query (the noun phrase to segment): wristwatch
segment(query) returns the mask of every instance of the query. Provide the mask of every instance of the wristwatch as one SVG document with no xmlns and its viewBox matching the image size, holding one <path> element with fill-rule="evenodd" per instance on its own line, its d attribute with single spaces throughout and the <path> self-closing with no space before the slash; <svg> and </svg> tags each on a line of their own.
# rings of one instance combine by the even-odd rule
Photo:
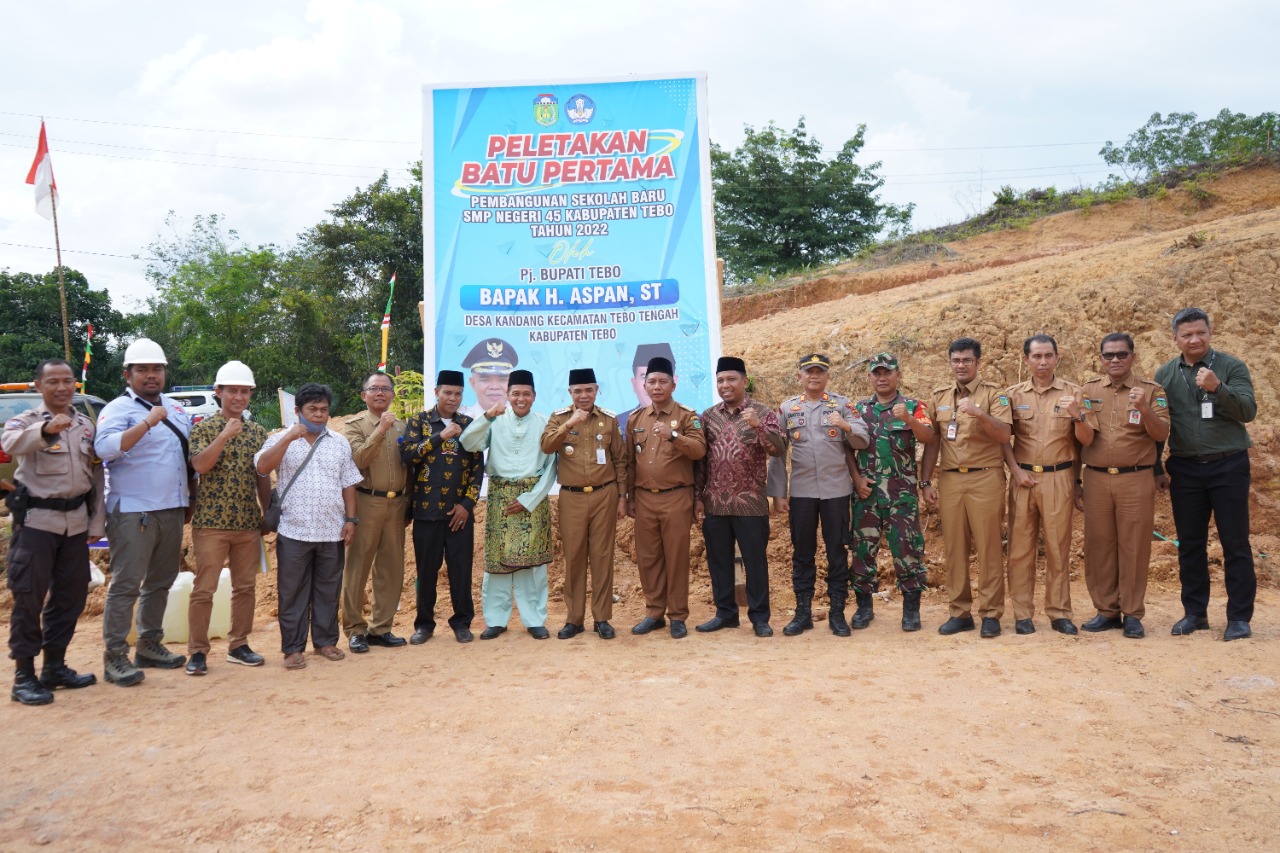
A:
<svg viewBox="0 0 1280 853">
<path fill-rule="evenodd" d="M 344 523 L 350 523 L 354 525 L 359 525 L 359 518 L 356 516 L 344 516 Z"/>
<path fill-rule="evenodd" d="M 932 481 L 928 480 L 924 480 L 919 483 L 920 487 L 928 487 L 932 486 Z"/>
</svg>

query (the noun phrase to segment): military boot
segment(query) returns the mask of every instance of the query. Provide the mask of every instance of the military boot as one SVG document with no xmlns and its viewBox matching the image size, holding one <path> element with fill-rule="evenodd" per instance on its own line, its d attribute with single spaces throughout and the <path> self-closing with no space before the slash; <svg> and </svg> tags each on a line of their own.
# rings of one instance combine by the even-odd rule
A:
<svg viewBox="0 0 1280 853">
<path fill-rule="evenodd" d="M 135 667 L 144 668 L 152 667 L 166 669 L 173 669 L 182 667 L 186 662 L 186 657 L 172 652 L 157 638 L 139 638 L 136 649 L 135 660 Z"/>
<path fill-rule="evenodd" d="M 798 598 L 794 618 L 782 629 L 785 636 L 795 636 L 814 627 L 811 612 L 811 597 L 802 600 Z"/>
<path fill-rule="evenodd" d="M 96 678 L 92 673 L 81 675 L 65 664 L 65 649 L 45 648 L 41 673 L 39 681 L 47 690 L 53 690 L 59 687 L 71 689 L 77 689 L 86 687 L 96 683 Z"/>
<path fill-rule="evenodd" d="M 920 606 L 921 590 L 903 593 L 903 611 L 901 625 L 903 632 L 913 632 L 921 629 Z"/>
<path fill-rule="evenodd" d="M 855 591 L 855 595 L 857 606 L 851 625 L 855 629 L 863 629 L 869 626 L 874 617 L 872 597 L 870 593 Z"/>
<path fill-rule="evenodd" d="M 36 678 L 33 658 L 22 658 L 16 660 L 16 667 L 14 684 L 11 693 L 11 699 L 26 705 L 43 705 L 52 703 L 54 698 L 52 692 L 44 687 Z"/>
<path fill-rule="evenodd" d="M 851 636 L 851 631 L 845 617 L 844 611 L 847 600 L 846 596 L 831 596 L 828 620 L 830 629 L 835 636 L 846 637 Z"/>
<path fill-rule="evenodd" d="M 105 651 L 104 656 L 104 678 L 106 682 L 116 684 L 120 686 L 132 686 L 144 680 L 145 674 L 135 667 L 128 655 L 127 651 Z"/>
</svg>

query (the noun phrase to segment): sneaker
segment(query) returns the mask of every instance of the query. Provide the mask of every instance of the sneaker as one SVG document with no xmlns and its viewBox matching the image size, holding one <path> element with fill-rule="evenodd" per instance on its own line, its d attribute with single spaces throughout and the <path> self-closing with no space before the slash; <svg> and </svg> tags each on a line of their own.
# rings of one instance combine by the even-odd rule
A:
<svg viewBox="0 0 1280 853">
<path fill-rule="evenodd" d="M 201 676 L 207 673 L 206 653 L 201 652 L 196 652 L 191 655 L 186 664 L 185 673 L 191 676 Z"/>
<path fill-rule="evenodd" d="M 167 669 L 174 669 L 184 666 L 187 657 L 171 652 L 160 640 L 153 638 L 139 638 L 135 656 L 135 666 L 139 668 L 146 668 L 151 667 Z"/>
<path fill-rule="evenodd" d="M 227 661 L 253 667 L 264 665 L 264 658 L 255 652 L 246 644 L 227 651 Z"/>
<path fill-rule="evenodd" d="M 104 652 L 104 678 L 106 682 L 116 684 L 120 686 L 131 686 L 139 683 L 144 680 L 145 674 L 136 668 L 126 652 Z"/>
</svg>

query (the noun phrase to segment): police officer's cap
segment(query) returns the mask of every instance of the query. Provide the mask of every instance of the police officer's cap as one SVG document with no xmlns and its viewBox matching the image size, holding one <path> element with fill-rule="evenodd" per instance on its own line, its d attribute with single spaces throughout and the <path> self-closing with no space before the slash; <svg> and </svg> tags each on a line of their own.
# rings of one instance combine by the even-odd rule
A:
<svg viewBox="0 0 1280 853">
<path fill-rule="evenodd" d="M 899 362 L 893 354 L 888 352 L 882 352 L 873 356 L 870 360 L 868 366 L 868 372 L 872 372 L 878 368 L 886 368 L 890 370 L 899 370 Z"/>
<path fill-rule="evenodd" d="M 518 357 L 514 347 L 499 338 L 488 338 L 476 344 L 465 357 L 462 363 L 463 368 L 470 368 L 473 373 L 490 374 L 509 374 L 518 363 Z"/>
<path fill-rule="evenodd" d="M 643 344 L 637 347 L 632 366 L 633 371 L 638 368 L 647 365 L 652 358 L 663 357 L 674 363 L 674 355 L 669 343 L 653 343 L 651 344 Z"/>
<path fill-rule="evenodd" d="M 570 387 L 578 385 L 596 384 L 597 380 L 593 368 L 579 368 L 577 369 L 571 369 L 569 373 L 568 384 Z"/>
<path fill-rule="evenodd" d="M 457 370 L 439 370 L 436 380 L 436 387 L 449 386 L 463 387 L 464 383 L 464 377 L 462 372 Z"/>
<path fill-rule="evenodd" d="M 830 370 L 830 361 L 828 357 L 822 354 L 815 353 L 804 356 L 800 361 L 798 366 L 800 370 L 815 366 L 820 367 L 824 370 Z"/>
</svg>

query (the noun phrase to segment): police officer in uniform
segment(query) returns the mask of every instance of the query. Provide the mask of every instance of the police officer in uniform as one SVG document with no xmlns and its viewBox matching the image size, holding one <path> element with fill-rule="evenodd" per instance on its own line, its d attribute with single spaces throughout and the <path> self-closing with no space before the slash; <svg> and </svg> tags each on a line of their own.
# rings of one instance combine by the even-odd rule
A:
<svg viewBox="0 0 1280 853">
<path fill-rule="evenodd" d="M 646 604 L 646 617 L 632 628 L 632 634 L 646 634 L 665 625 L 665 616 L 670 616 L 670 635 L 677 640 L 687 636 L 690 534 L 694 518 L 694 462 L 706 455 L 706 441 L 697 412 L 672 400 L 675 384 L 673 363 L 664 357 L 654 357 L 647 364 L 645 387 L 651 399 L 650 405 L 633 410 L 626 428 L 628 514 L 636 518 L 634 531 L 638 567 Z"/>
<path fill-rule="evenodd" d="M 774 498 L 775 510 L 788 513 L 793 555 L 792 582 L 797 604 L 793 619 L 782 629 L 785 636 L 795 636 L 813 627 L 811 610 L 816 581 L 817 530 L 820 522 L 828 562 L 827 585 L 830 603 L 829 627 L 836 636 L 852 635 L 844 614 L 850 582 L 847 546 L 850 530 L 850 496 L 854 490 L 845 448 L 860 449 L 868 447 L 869 433 L 847 397 L 827 392 L 830 363 L 828 356 L 814 353 L 800 359 L 797 376 L 804 393 L 783 402 L 779 410 L 788 450 L 769 460 L 767 494 Z M 789 482 L 785 462 L 789 451 L 791 466 Z"/>
<path fill-rule="evenodd" d="M 1074 484 L 1079 477 L 1079 436 L 1086 436 L 1090 429 L 1079 421 L 1081 387 L 1057 376 L 1058 354 L 1056 341 L 1045 333 L 1024 340 L 1024 361 L 1032 377 L 1006 390 L 1013 408 L 1014 444 L 1003 449 L 1010 472 L 1010 519 L 1008 539 L 1008 584 L 1015 617 L 1015 633 L 1022 635 L 1034 633 L 1034 594 L 1037 548 L 1042 532 L 1045 555 L 1045 612 L 1053 629 L 1068 636 L 1077 634 L 1070 599 L 1069 563 L 1075 491 Z"/>
<path fill-rule="evenodd" d="M 1141 638 L 1145 633 L 1141 620 L 1145 613 L 1145 598 L 1154 519 L 1155 480 L 1153 468 L 1157 460 L 1157 444 L 1168 437 L 1170 425 L 1166 392 L 1159 384 L 1134 374 L 1134 343 L 1127 333 L 1111 333 L 1102 339 L 1100 351 L 1106 375 L 1089 380 L 1082 388 L 1086 406 L 1079 416 L 1088 428 L 1082 437 L 1085 578 L 1097 615 L 1080 627 L 1092 633 L 1122 627 L 1124 637 Z"/>
<path fill-rule="evenodd" d="M 961 337 L 950 343 L 948 354 L 954 381 L 931 391 L 926 413 L 940 435 L 926 448 L 922 462 L 923 494 L 928 503 L 939 506 L 946 559 L 949 617 L 938 629 L 944 636 L 975 629 L 972 613 L 973 593 L 969 570 L 970 545 L 976 550 L 979 568 L 978 605 L 982 620 L 981 637 L 988 638 L 999 636 L 1004 603 L 1004 565 L 1001 536 L 1005 484 L 1003 447 L 1010 440 L 1012 419 L 1008 398 L 996 384 L 977 379 L 981 362 L 981 343 L 973 338 Z M 941 466 L 936 488 L 931 481 L 936 467 Z"/>
<path fill-rule="evenodd" d="M 563 595 L 567 610 L 566 623 L 556 636 L 566 640 L 584 631 L 587 573 L 590 566 L 594 631 L 603 639 L 613 639 L 616 630 L 608 623 L 612 615 L 613 567 L 617 521 L 626 515 L 627 502 L 623 495 L 626 479 L 626 450 L 614 413 L 595 404 L 599 386 L 592 368 L 582 368 L 569 371 L 568 389 L 574 405 L 553 412 L 540 439 L 543 452 L 558 455 L 557 472 L 560 489 L 558 502 L 559 528 L 565 563 Z"/>
<path fill-rule="evenodd" d="M 0 439 L 0 446 L 17 460 L 17 489 L 8 500 L 15 524 L 7 559 L 7 584 L 13 595 L 9 648 L 17 667 L 11 699 L 29 705 L 51 704 L 55 688 L 84 688 L 97 682 L 93 674 L 80 675 L 65 664 L 65 654 L 86 601 L 89 578 L 88 538 L 99 539 L 105 531 L 104 470 L 92 447 L 96 429 L 92 421 L 72 407 L 76 381 L 70 365 L 59 359 L 49 359 L 36 367 L 35 385 L 44 400 L 41 405 L 7 421 Z M 43 650 L 43 666 L 38 681 L 35 674 L 34 659 Z"/>
</svg>

